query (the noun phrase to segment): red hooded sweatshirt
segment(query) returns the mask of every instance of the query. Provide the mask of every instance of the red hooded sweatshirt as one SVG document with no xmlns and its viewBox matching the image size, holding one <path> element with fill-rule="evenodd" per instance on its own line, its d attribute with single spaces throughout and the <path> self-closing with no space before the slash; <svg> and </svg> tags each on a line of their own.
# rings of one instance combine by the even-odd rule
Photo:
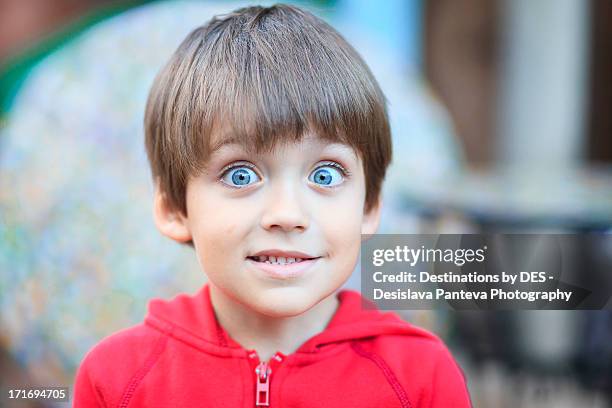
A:
<svg viewBox="0 0 612 408">
<path fill-rule="evenodd" d="M 396 407 L 400 408 L 435 407 L 455 408 L 470 407 L 470 400 L 462 373 L 442 341 L 428 332 L 404 322 L 396 314 L 362 309 L 360 293 L 342 290 L 338 295 L 340 305 L 326 329 L 306 342 L 291 355 L 277 353 L 267 362 L 260 361 L 255 350 L 246 350 L 230 338 L 217 322 L 211 305 L 208 286 L 204 286 L 195 296 L 180 295 L 169 301 L 157 299 L 151 301 L 145 322 L 112 335 L 103 340 L 86 355 L 77 374 L 74 395 L 74 407 L 256 407 L 260 406 L 305 408 L 320 407 Z"/>
</svg>

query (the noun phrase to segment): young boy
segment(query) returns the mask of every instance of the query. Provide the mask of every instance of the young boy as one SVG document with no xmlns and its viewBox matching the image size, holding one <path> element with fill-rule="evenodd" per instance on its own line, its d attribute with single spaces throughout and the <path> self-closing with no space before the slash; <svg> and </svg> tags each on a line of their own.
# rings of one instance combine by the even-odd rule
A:
<svg viewBox="0 0 612 408">
<path fill-rule="evenodd" d="M 471 406 L 462 373 L 439 338 L 400 320 L 395 314 L 362 309 L 358 292 L 338 291 L 356 266 L 362 234 L 374 234 L 379 223 L 381 185 L 391 157 L 391 141 L 384 97 L 370 71 L 354 49 L 329 25 L 295 6 L 247 7 L 213 20 L 189 34 L 156 79 L 149 98 L 145 118 L 146 147 L 156 185 L 154 217 L 158 229 L 173 240 L 192 245 L 209 283 L 194 296 L 181 295 L 169 301 L 152 300 L 144 323 L 107 337 L 86 355 L 77 375 L 74 399 L 75 406 L 144 407 L 466 407 Z"/>
</svg>

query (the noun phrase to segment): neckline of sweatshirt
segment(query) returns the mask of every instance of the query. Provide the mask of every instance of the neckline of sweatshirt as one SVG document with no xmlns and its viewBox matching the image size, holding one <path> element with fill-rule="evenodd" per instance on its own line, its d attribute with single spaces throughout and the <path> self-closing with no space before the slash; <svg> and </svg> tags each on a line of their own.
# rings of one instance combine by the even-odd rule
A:
<svg viewBox="0 0 612 408">
<path fill-rule="evenodd" d="M 181 294 L 170 300 L 154 299 L 149 303 L 145 324 L 178 341 L 207 353 L 222 357 L 247 358 L 254 350 L 248 350 L 232 339 L 216 319 L 210 298 L 210 288 L 207 283 L 194 295 Z M 357 291 L 343 290 L 336 294 L 339 301 L 339 306 L 326 328 L 306 341 L 294 352 L 286 358 L 298 362 L 305 362 L 317 360 L 326 356 L 337 348 L 329 346 L 336 345 L 349 344 L 357 340 L 387 335 L 418 337 L 439 341 L 435 336 L 402 320 L 394 313 L 380 311 L 368 300 L 362 297 Z"/>
</svg>

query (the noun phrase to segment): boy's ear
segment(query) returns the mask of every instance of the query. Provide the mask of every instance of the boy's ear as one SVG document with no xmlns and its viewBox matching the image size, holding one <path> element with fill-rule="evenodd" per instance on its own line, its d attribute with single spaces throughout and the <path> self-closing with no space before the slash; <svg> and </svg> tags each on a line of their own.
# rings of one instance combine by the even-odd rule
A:
<svg viewBox="0 0 612 408">
<path fill-rule="evenodd" d="M 191 241 L 192 236 L 188 226 L 187 219 L 181 212 L 169 208 L 164 194 L 156 187 L 155 192 L 153 211 L 153 215 L 156 226 L 162 234 L 178 242 L 186 242 Z"/>
<path fill-rule="evenodd" d="M 364 235 L 370 235 L 375 234 L 379 226 L 380 222 L 381 213 L 382 205 L 382 198 L 379 197 L 374 205 L 370 209 L 369 211 L 365 212 L 362 223 L 361 234 Z"/>
</svg>

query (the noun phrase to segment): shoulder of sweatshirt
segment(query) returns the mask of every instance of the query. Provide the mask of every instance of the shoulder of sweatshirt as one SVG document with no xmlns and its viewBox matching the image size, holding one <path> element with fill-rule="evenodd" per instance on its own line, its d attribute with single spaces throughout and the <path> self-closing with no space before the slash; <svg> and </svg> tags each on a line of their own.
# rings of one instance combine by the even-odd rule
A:
<svg viewBox="0 0 612 408">
<path fill-rule="evenodd" d="M 391 334 L 379 336 L 361 344 L 361 350 L 358 350 L 359 354 L 377 364 L 386 377 L 394 377 L 405 391 L 413 407 L 426 406 L 442 406 L 467 407 L 471 406 L 465 375 L 448 348 L 440 338 L 426 330 L 411 326 L 415 331 L 414 335 Z M 432 405 L 434 396 L 438 399 L 439 404 Z"/>
<path fill-rule="evenodd" d="M 77 372 L 75 384 L 75 406 L 118 406 L 122 398 L 132 382 L 137 384 L 156 361 L 159 356 L 163 351 L 167 337 L 162 333 L 143 324 L 138 325 L 116 332 L 103 339 L 92 348 L 85 356 Z"/>
<path fill-rule="evenodd" d="M 457 364 L 448 348 L 440 338 L 433 334 L 423 330 L 427 335 L 420 336 L 385 335 L 377 337 L 370 343 L 369 348 L 371 352 L 378 355 L 386 361 L 392 362 L 401 365 L 403 371 L 410 371 L 414 369 L 422 373 L 433 372 L 441 367 L 440 365 Z"/>
<path fill-rule="evenodd" d="M 371 340 L 370 346 L 374 352 L 381 353 L 387 356 L 397 358 L 404 357 L 410 360 L 416 359 L 421 360 L 425 359 L 428 360 L 435 356 L 448 353 L 448 349 L 442 340 L 436 335 L 429 331 L 413 325 L 403 320 L 402 324 L 411 329 L 407 334 L 399 333 L 391 333 L 379 335 Z"/>
</svg>

